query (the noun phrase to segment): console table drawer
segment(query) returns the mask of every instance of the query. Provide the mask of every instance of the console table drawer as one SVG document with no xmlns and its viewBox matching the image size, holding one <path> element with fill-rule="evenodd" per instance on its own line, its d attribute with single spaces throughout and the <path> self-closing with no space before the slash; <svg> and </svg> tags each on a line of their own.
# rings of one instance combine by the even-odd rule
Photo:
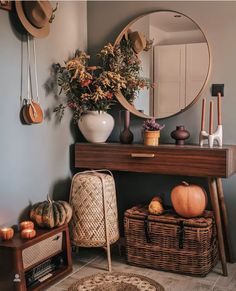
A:
<svg viewBox="0 0 236 291">
<path fill-rule="evenodd" d="M 228 147 L 211 149 L 207 147 L 203 148 L 196 146 L 187 146 L 161 145 L 157 147 L 152 147 L 140 145 L 125 145 L 108 143 L 100 144 L 79 143 L 75 145 L 75 167 L 80 168 L 85 168 L 96 169 L 107 168 L 111 170 L 150 173 L 156 173 L 173 175 L 177 175 L 219 177 L 226 177 L 232 174 L 235 170 L 235 163 L 232 163 L 232 157 L 235 162 L 235 148 Z"/>
</svg>

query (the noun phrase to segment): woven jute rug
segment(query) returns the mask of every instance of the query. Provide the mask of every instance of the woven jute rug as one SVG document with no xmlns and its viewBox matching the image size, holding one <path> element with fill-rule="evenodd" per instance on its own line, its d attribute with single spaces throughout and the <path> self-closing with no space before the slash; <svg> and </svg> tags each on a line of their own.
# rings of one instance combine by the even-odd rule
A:
<svg viewBox="0 0 236 291">
<path fill-rule="evenodd" d="M 155 281 L 151 279 L 141 275 L 130 273 L 114 272 L 109 273 L 100 273 L 82 278 L 75 283 L 69 287 L 68 291 L 91 291 L 89 290 L 96 291 L 165 291 L 164 287 Z"/>
</svg>

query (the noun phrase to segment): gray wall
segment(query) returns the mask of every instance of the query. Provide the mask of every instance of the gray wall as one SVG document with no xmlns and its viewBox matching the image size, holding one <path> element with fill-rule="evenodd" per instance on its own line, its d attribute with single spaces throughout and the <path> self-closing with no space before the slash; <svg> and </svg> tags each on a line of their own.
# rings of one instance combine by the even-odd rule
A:
<svg viewBox="0 0 236 291">
<path fill-rule="evenodd" d="M 48 88 L 54 89 L 54 79 L 51 75 L 51 65 L 55 62 L 63 62 L 76 48 L 85 49 L 87 44 L 87 29 L 86 24 L 88 23 L 88 45 L 90 53 L 96 53 L 108 41 L 114 42 L 116 36 L 127 23 L 135 17 L 143 13 L 160 9 L 167 9 L 179 11 L 193 18 L 205 32 L 211 48 L 211 72 L 206 87 L 201 96 L 210 100 L 210 83 L 225 83 L 225 95 L 223 103 L 224 144 L 236 144 L 236 136 L 234 132 L 235 122 L 235 92 L 236 44 L 235 37 L 236 17 L 236 3 L 232 2 L 149 2 L 145 1 L 129 2 L 120 1 L 88 2 L 88 22 L 86 12 L 86 2 L 59 2 L 59 6 L 49 37 L 37 41 L 37 49 L 39 80 L 39 87 L 41 102 L 46 117 L 43 123 L 39 125 L 23 126 L 18 115 L 20 111 L 22 46 L 21 37 L 13 25 L 14 17 L 10 19 L 8 12 L 0 10 L 0 130 L 1 128 L 0 157 L 1 170 L 0 177 L 0 226 L 14 224 L 25 213 L 29 204 L 38 201 L 44 200 L 48 193 L 52 195 L 57 199 L 66 199 L 69 189 L 71 173 L 70 168 L 70 145 L 74 143 L 77 133 L 70 124 L 71 115 L 67 113 L 61 124 L 57 124 L 52 114 L 52 110 L 58 102 L 53 93 Z M 161 192 L 166 193 L 165 202 L 169 203 L 169 194 L 171 187 L 183 179 L 183 177 L 164 177 L 156 175 L 116 173 L 119 206 L 121 217 L 124 209 L 140 202 L 147 202 L 153 196 Z M 188 111 L 160 122 L 165 122 L 166 127 L 162 134 L 161 142 L 173 142 L 169 135 L 176 125 L 184 124 L 191 133 L 190 143 L 197 142 L 199 129 L 201 98 Z M 236 175 L 223 181 L 229 216 L 231 233 L 233 240 L 234 253 L 236 254 L 236 232 L 235 227 L 236 215 L 235 211 L 236 199 L 235 191 L 236 185 Z M 140 131 L 142 120 L 132 116 L 132 130 L 135 135 L 135 142 L 141 142 Z M 118 141 L 119 127 L 117 122 L 110 141 Z M 194 182 L 206 185 L 204 179 L 193 179 Z M 24 78 L 23 95 L 26 94 L 26 81 L 24 72 Z M 111 112 L 116 118 L 118 106 Z M 23 46 L 25 52 L 25 42 Z"/>
<path fill-rule="evenodd" d="M 69 146 L 74 143 L 74 135 L 70 125 L 71 115 L 67 113 L 61 124 L 57 124 L 53 115 L 52 111 L 58 102 L 52 91 L 54 82 L 53 76 L 51 76 L 51 65 L 55 62 L 63 62 L 76 48 L 87 49 L 87 2 L 60 2 L 49 36 L 36 42 L 37 50 L 38 69 L 39 89 L 41 104 L 45 114 L 45 119 L 43 123 L 38 125 L 23 125 L 20 120 L 19 115 L 21 107 L 21 79 L 22 45 L 21 36 L 14 14 L 10 19 L 8 11 L 0 10 L 0 130 L 1 134 L 0 151 L 0 226 L 13 224 L 25 214 L 29 204 L 45 200 L 47 194 L 53 195 L 56 199 L 61 198 L 66 199 L 70 183 L 70 163 Z M 26 96 L 26 72 L 23 71 L 23 96 Z M 22 49 L 25 53 L 26 44 L 24 41 Z M 25 54 L 23 62 L 25 68 Z"/>
<path fill-rule="evenodd" d="M 166 124 L 166 128 L 162 131 L 161 143 L 173 142 L 170 137 L 170 132 L 178 125 L 184 124 L 191 133 L 191 139 L 187 142 L 192 143 L 197 143 L 200 126 L 200 115 L 201 101 L 202 97 L 206 97 L 208 101 L 212 99 L 210 96 L 210 88 L 212 83 L 225 83 L 225 96 L 223 100 L 223 118 L 224 144 L 236 144 L 235 123 L 235 110 L 236 100 L 235 95 L 236 41 L 235 37 L 236 19 L 236 2 L 217 1 L 213 2 L 203 1 L 174 2 L 164 1 L 111 1 L 97 2 L 88 1 L 88 47 L 91 54 L 95 53 L 100 50 L 105 43 L 114 41 L 119 32 L 134 18 L 139 15 L 147 12 L 162 9 L 174 10 L 187 15 L 191 18 L 196 21 L 205 33 L 209 43 L 211 52 L 211 69 L 209 78 L 207 84 L 198 101 L 189 109 L 185 112 L 176 116 L 159 121 Z M 183 179 L 183 177 L 162 177 L 155 175 L 147 175 L 122 173 L 117 175 L 118 187 L 118 202 L 120 206 L 120 214 L 122 215 L 124 209 L 142 201 L 148 202 L 150 198 L 158 193 L 162 192 L 166 193 L 165 199 L 168 204 L 171 187 Z M 236 205 L 236 175 L 223 181 L 226 202 L 228 207 L 230 227 L 235 256 L 236 254 L 236 229 L 235 227 L 236 215 L 235 209 Z M 135 133 L 135 142 L 141 142 L 141 126 L 142 120 L 132 116 L 132 126 L 131 130 Z M 118 141 L 119 130 L 117 125 L 111 137 L 111 140 Z M 193 181 L 206 186 L 204 179 L 193 179 Z M 114 117 L 117 111 L 113 110 Z"/>
</svg>

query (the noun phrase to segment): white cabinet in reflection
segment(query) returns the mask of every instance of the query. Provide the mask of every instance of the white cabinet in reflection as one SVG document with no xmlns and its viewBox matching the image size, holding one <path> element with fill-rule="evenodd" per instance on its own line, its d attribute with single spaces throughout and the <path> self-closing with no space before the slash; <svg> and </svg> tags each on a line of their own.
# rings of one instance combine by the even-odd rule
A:
<svg viewBox="0 0 236 291">
<path fill-rule="evenodd" d="M 199 92 L 199 88 L 203 86 L 207 75 L 209 63 L 209 58 L 207 44 L 205 43 L 193 43 L 189 44 L 167 45 L 154 46 L 154 68 L 153 72 L 154 82 L 156 85 L 154 89 L 154 99 L 153 103 L 154 115 L 160 118 L 172 115 L 188 106 L 194 99 Z"/>
</svg>

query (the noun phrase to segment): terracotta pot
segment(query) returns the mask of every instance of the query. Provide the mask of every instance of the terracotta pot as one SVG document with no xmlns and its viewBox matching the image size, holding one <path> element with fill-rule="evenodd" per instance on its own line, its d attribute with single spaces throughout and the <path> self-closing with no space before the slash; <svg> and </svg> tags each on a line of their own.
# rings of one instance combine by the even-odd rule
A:
<svg viewBox="0 0 236 291">
<path fill-rule="evenodd" d="M 159 144 L 160 132 L 159 130 L 157 131 L 144 131 L 143 134 L 144 141 L 144 145 L 151 146 L 158 146 Z"/>
<path fill-rule="evenodd" d="M 114 126 L 114 121 L 113 117 L 109 114 L 105 112 L 99 111 L 101 112 L 95 111 L 89 111 L 81 117 L 78 122 L 78 125 L 81 132 L 87 141 L 94 143 L 101 143 L 106 141 L 110 134 Z"/>
</svg>

